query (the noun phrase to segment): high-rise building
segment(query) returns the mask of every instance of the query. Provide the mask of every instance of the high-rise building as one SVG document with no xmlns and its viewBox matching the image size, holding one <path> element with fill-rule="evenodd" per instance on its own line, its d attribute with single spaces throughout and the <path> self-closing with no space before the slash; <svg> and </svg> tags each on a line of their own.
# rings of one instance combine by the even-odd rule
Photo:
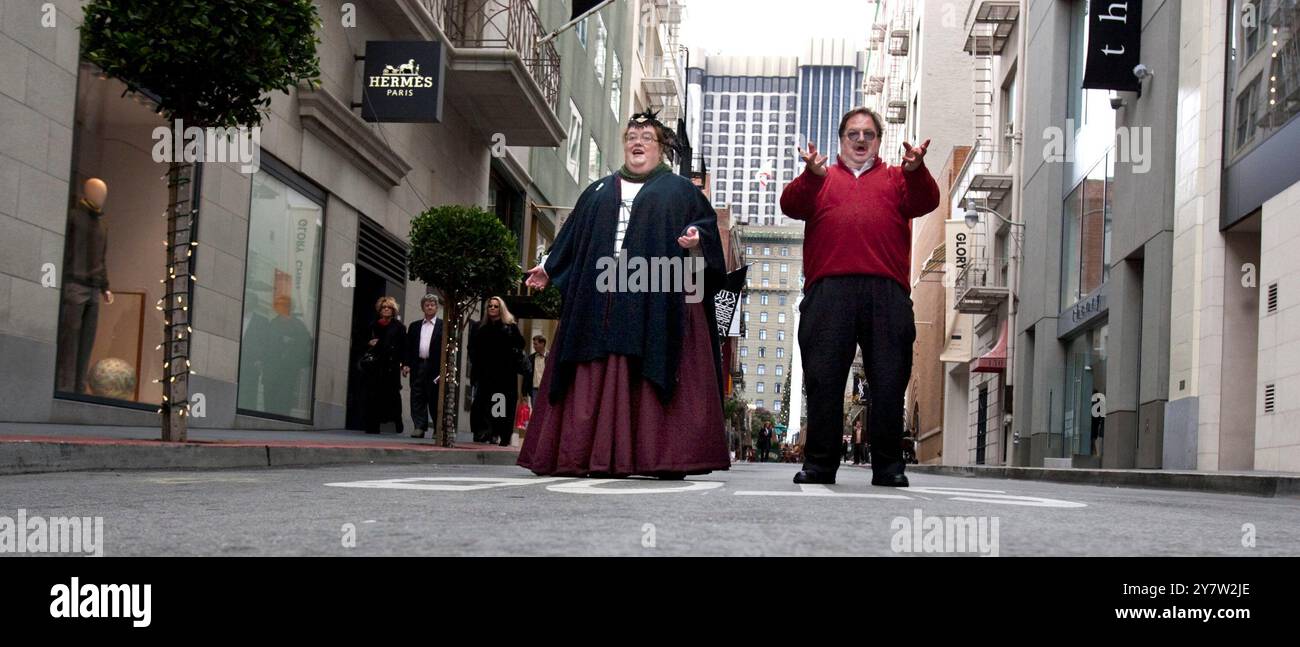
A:
<svg viewBox="0 0 1300 647">
<path fill-rule="evenodd" d="M 698 120 L 698 139 L 694 139 L 699 158 L 711 170 L 713 204 L 728 207 L 739 222 L 751 225 L 778 226 L 790 223 L 779 211 L 779 195 L 784 186 L 793 179 L 797 159 L 792 151 L 796 138 L 796 117 L 798 109 L 796 59 L 791 57 L 741 57 L 707 56 L 691 75 L 700 96 L 700 110 L 690 120 Z M 694 129 L 688 122 L 688 132 Z"/>
<path fill-rule="evenodd" d="M 799 112 L 798 116 L 799 146 L 805 146 L 811 140 L 832 164 L 839 149 L 838 126 L 842 116 L 854 107 L 863 105 L 863 72 L 866 61 L 866 52 L 854 50 L 847 39 L 816 39 L 810 42 L 805 54 L 799 61 Z"/>
</svg>

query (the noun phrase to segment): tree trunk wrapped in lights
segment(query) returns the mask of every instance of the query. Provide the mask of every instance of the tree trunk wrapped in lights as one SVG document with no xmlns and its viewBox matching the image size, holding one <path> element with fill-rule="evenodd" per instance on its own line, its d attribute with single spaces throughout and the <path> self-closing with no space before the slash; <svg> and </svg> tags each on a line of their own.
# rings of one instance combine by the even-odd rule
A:
<svg viewBox="0 0 1300 647">
<path fill-rule="evenodd" d="M 452 447 L 458 422 L 457 393 L 460 384 L 459 369 L 460 340 L 475 303 L 488 297 L 509 294 L 517 285 L 522 275 L 518 263 L 518 240 L 496 216 L 476 206 L 446 205 L 432 208 L 417 216 L 411 221 L 409 277 L 436 289 L 443 300 L 445 315 L 442 361 L 439 383 L 441 412 L 437 438 L 442 446 Z"/>
</svg>

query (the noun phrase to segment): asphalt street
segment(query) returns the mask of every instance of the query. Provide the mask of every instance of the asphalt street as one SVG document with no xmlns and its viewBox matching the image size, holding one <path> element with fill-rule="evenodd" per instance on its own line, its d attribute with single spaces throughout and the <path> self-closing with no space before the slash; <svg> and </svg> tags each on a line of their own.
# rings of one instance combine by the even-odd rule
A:
<svg viewBox="0 0 1300 647">
<path fill-rule="evenodd" d="M 1255 556 L 1300 554 L 1300 500 L 915 474 L 907 490 L 870 486 L 870 470 L 844 466 L 834 486 L 798 486 L 791 482 L 795 464 L 738 464 L 728 471 L 671 482 L 635 478 L 618 480 L 544 479 L 516 467 L 407 465 L 374 465 L 191 472 L 93 472 L 0 476 L 0 516 L 15 517 L 21 507 L 28 517 L 103 516 L 105 556 L 196 555 L 314 555 L 461 556 L 534 555 L 708 556 L 933 554 L 996 554 L 1002 556 Z"/>
</svg>

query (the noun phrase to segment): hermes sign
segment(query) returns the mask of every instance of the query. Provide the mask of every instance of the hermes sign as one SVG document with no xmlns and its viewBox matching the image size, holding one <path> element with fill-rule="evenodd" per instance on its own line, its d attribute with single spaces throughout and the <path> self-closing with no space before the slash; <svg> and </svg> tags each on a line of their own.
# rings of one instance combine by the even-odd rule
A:
<svg viewBox="0 0 1300 647">
<path fill-rule="evenodd" d="M 423 122 L 436 123 L 441 121 L 444 69 L 443 43 L 436 41 L 367 41 L 363 85 L 362 118 L 371 122 Z"/>
</svg>

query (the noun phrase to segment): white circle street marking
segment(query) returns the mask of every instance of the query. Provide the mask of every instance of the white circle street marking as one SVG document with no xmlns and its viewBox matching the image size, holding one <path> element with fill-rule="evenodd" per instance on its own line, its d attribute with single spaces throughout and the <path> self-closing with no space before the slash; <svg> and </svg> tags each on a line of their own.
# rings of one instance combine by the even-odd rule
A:
<svg viewBox="0 0 1300 647">
<path fill-rule="evenodd" d="M 664 487 L 606 487 L 621 481 L 595 480 L 578 481 L 547 486 L 548 491 L 564 493 L 597 494 L 644 494 L 677 493 L 695 491 L 710 490 L 722 487 L 725 483 L 708 481 L 686 481 L 684 487 L 675 485 Z"/>
<path fill-rule="evenodd" d="M 374 489 L 394 489 L 463 492 L 548 483 L 569 480 L 565 478 L 519 478 L 497 477 L 422 477 L 414 478 L 331 483 L 326 483 L 325 486 Z"/>
</svg>

